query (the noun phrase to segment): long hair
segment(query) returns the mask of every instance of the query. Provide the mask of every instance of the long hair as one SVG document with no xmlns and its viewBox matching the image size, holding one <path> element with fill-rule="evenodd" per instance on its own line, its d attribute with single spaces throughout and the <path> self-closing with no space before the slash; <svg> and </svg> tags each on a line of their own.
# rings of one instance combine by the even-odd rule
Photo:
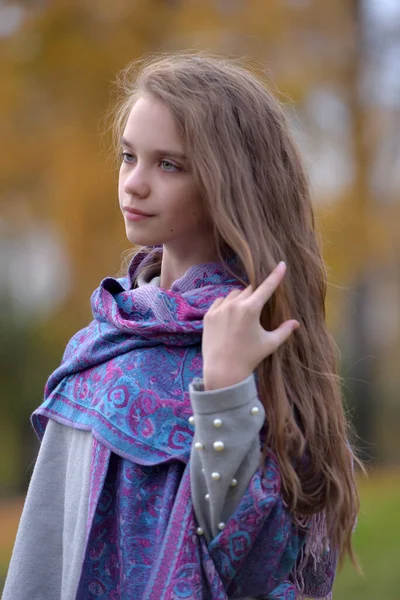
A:
<svg viewBox="0 0 400 600">
<path fill-rule="evenodd" d="M 117 147 L 131 109 L 137 97 L 144 93 L 153 95 L 164 102 L 172 113 L 185 145 L 185 149 L 205 207 L 213 226 L 219 259 L 224 263 L 229 250 L 235 254 L 248 279 L 254 290 L 265 279 L 280 260 L 284 260 L 288 267 L 284 280 L 262 310 L 261 323 L 266 330 L 273 330 L 290 317 L 297 319 L 301 325 L 279 349 L 264 360 L 257 368 L 260 397 L 266 412 L 265 445 L 275 452 L 280 466 L 283 498 L 294 515 L 325 515 L 330 542 L 342 558 L 348 552 L 353 562 L 357 562 L 352 548 L 351 537 L 359 506 L 353 466 L 358 460 L 349 442 L 351 431 L 343 409 L 336 345 L 327 329 L 325 314 L 327 275 L 315 226 L 308 179 L 282 106 L 257 76 L 234 61 L 195 53 L 154 57 L 128 66 L 119 76 L 117 83 L 124 94 L 114 114 L 114 133 Z"/>
</svg>

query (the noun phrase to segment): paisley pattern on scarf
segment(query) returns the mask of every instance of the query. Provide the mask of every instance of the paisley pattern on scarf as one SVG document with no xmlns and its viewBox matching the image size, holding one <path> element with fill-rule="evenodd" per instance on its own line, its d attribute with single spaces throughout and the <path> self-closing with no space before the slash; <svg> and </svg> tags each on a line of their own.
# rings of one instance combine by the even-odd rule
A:
<svg viewBox="0 0 400 600">
<path fill-rule="evenodd" d="M 274 600 L 291 598 L 293 587 L 288 578 L 304 542 L 305 535 L 295 528 L 281 498 L 279 469 L 275 457 L 270 454 L 263 468 L 254 475 L 235 513 L 209 547 L 197 534 L 190 489 L 190 453 L 193 431 L 187 420 L 192 411 L 188 391 L 192 378 L 202 376 L 201 340 L 204 314 L 215 300 L 241 285 L 219 262 L 193 266 L 167 290 L 147 285 L 132 290 L 133 279 L 151 257 L 140 251 L 133 258 L 126 278 L 105 278 L 91 298 L 94 320 L 69 341 L 60 367 L 50 376 L 46 386 L 44 403 L 32 414 L 32 424 L 41 438 L 49 418 L 69 426 L 92 431 L 94 438 L 89 506 L 87 545 L 77 599 L 82 600 L 106 599 L 170 600 L 174 599 L 217 600 L 252 595 Z M 159 246 L 153 252 L 163 252 Z"/>
<path fill-rule="evenodd" d="M 288 575 L 304 540 L 304 535 L 298 535 L 280 500 L 280 479 L 276 461 L 271 454 L 264 469 L 256 473 L 238 508 L 223 530 L 208 547 L 196 533 L 196 527 L 191 504 L 189 468 L 176 461 L 168 467 L 164 464 L 154 467 L 140 466 L 111 453 L 106 481 L 103 487 L 90 535 L 78 596 L 79 600 L 146 598 L 150 600 L 167 599 L 203 599 L 222 600 L 243 596 L 243 592 L 260 595 L 267 600 L 291 598 L 290 592 L 296 588 L 289 582 L 278 584 Z M 273 589 L 273 596 L 264 593 Z M 257 539 L 262 539 L 264 544 L 257 544 Z M 272 541 L 269 545 L 264 545 L 267 539 Z"/>
<path fill-rule="evenodd" d="M 67 345 L 61 365 L 50 377 L 46 385 L 44 403 L 32 416 L 33 426 L 42 437 L 48 416 L 64 424 L 93 431 L 96 438 L 119 455 L 144 465 L 150 465 L 173 459 L 181 460 L 186 463 L 189 457 L 193 432 L 187 420 L 192 412 L 188 390 L 193 377 L 202 376 L 201 340 L 204 314 L 218 296 L 226 296 L 233 288 L 241 287 L 219 262 L 193 266 L 167 290 L 148 285 L 132 290 L 132 279 L 138 266 L 151 259 L 140 251 L 133 259 L 127 277 L 121 279 L 105 278 L 92 296 L 91 301 L 94 320 L 84 329 L 75 334 Z"/>
</svg>

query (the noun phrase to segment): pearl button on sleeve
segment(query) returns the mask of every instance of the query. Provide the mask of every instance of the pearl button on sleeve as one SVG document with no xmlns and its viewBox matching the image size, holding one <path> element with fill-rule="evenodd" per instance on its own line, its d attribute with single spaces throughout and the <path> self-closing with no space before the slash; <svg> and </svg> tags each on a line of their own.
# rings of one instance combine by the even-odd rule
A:
<svg viewBox="0 0 400 600">
<path fill-rule="evenodd" d="M 218 440 L 213 443 L 213 447 L 216 451 L 220 452 L 224 450 L 225 447 L 224 442 Z"/>
<path fill-rule="evenodd" d="M 264 422 L 265 412 L 258 398 L 254 375 L 231 387 L 206 392 L 200 380 L 189 388 L 193 414 L 188 420 L 193 429 L 194 435 L 190 460 L 191 486 L 193 505 L 198 527 L 202 529 L 207 542 L 220 533 L 240 501 L 251 478 L 259 465 L 260 455 L 260 444 L 259 433 Z"/>
</svg>

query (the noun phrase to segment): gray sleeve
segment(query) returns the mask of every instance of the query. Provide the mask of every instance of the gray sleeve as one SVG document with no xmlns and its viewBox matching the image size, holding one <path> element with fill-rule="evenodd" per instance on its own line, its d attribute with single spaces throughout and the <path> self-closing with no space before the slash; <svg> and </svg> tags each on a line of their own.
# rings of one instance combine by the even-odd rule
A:
<svg viewBox="0 0 400 600">
<path fill-rule="evenodd" d="M 195 378 L 188 388 L 194 414 L 192 420 L 195 430 L 191 453 L 191 491 L 195 514 L 200 528 L 208 541 L 217 535 L 238 505 L 251 478 L 259 466 L 261 452 L 259 434 L 265 418 L 265 411 L 258 398 L 254 374 L 233 386 L 206 392 L 201 378 Z"/>
<path fill-rule="evenodd" d="M 4 600 L 36 600 L 51 599 L 74 600 L 80 576 L 85 546 L 91 459 L 93 439 L 90 432 L 70 428 L 49 420 L 42 442 L 30 483 L 21 518 L 11 559 L 2 598 Z"/>
</svg>

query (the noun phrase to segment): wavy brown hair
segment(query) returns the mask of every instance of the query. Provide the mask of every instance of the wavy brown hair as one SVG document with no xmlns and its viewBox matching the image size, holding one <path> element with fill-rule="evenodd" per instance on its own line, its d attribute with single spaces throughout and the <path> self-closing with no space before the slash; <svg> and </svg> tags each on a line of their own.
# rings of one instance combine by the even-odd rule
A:
<svg viewBox="0 0 400 600">
<path fill-rule="evenodd" d="M 316 230 L 307 176 L 282 106 L 257 76 L 233 60 L 196 53 L 155 57 L 131 64 L 121 73 L 117 82 L 124 95 L 114 113 L 114 134 L 117 147 L 131 109 L 137 97 L 144 93 L 154 95 L 169 107 L 184 141 L 190 164 L 214 229 L 216 245 L 220 261 L 225 262 L 228 252 L 233 250 L 249 281 L 238 278 L 245 285 L 251 283 L 254 289 L 265 279 L 281 259 L 289 266 L 284 280 L 262 310 L 261 322 L 265 329 L 274 329 L 287 319 L 296 318 L 302 326 L 275 352 L 257 367 L 260 396 L 266 411 L 265 450 L 268 446 L 275 452 L 280 466 L 284 499 L 294 515 L 325 514 L 330 542 L 342 558 L 347 552 L 356 563 L 351 543 L 351 536 L 359 506 L 353 466 L 358 461 L 349 443 L 351 431 L 343 410 L 336 346 L 326 326 L 325 311 L 327 275 Z"/>
</svg>

